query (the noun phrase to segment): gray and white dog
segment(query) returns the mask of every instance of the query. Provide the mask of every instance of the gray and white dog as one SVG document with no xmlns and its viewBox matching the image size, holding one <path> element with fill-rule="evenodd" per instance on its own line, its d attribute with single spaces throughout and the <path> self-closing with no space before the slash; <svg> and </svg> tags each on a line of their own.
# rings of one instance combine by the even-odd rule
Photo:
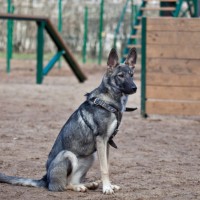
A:
<svg viewBox="0 0 200 200">
<path fill-rule="evenodd" d="M 49 154 L 46 164 L 46 174 L 42 179 L 38 180 L 9 176 L 0 173 L 0 182 L 8 183 L 16 185 L 21 185 L 39 187 L 45 187 L 52 191 L 63 191 L 67 189 L 77 191 L 84 192 L 88 189 L 96 189 L 100 182 L 84 183 L 83 181 L 94 160 L 94 154 L 96 151 L 99 159 L 101 175 L 101 179 L 103 186 L 103 194 L 112 194 L 121 188 L 119 186 L 111 184 L 109 177 L 109 166 L 108 162 L 109 152 L 109 145 L 110 145 L 116 148 L 113 138 L 117 132 L 121 121 L 122 113 L 126 110 L 126 106 L 128 95 L 135 93 L 137 88 L 133 80 L 134 68 L 137 56 L 135 48 L 130 50 L 130 51 L 124 63 L 119 64 L 116 50 L 112 49 L 109 55 L 107 63 L 108 68 L 99 87 L 98 87 L 86 95 L 86 101 L 82 103 L 78 109 L 72 114 L 61 130 Z"/>
</svg>

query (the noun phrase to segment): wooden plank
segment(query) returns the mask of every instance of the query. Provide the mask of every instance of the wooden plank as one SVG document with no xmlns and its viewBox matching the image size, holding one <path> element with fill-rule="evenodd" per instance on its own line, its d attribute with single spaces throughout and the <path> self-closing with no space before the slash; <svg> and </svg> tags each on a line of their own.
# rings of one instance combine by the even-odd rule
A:
<svg viewBox="0 0 200 200">
<path fill-rule="evenodd" d="M 136 25 L 135 24 L 134 29 L 141 30 L 141 25 Z"/>
<path fill-rule="evenodd" d="M 177 2 L 177 0 L 156 0 L 159 2 Z M 151 1 L 155 2 L 155 0 L 143 0 L 147 2 L 153 2 Z"/>
<path fill-rule="evenodd" d="M 165 45 L 147 44 L 146 47 L 147 54 L 147 58 L 168 58 L 185 59 L 200 59 L 200 45 L 189 45 L 189 43 L 186 47 L 186 45 Z"/>
<path fill-rule="evenodd" d="M 191 100 L 197 101 L 199 100 L 200 102 L 200 87 L 178 87 L 160 86 L 147 86 L 146 89 L 146 98 L 149 99 L 157 99 L 180 100 L 188 100 L 193 101 Z"/>
<path fill-rule="evenodd" d="M 162 31 L 181 31 L 185 32 L 200 31 L 200 19 L 198 18 L 178 18 L 167 17 L 163 18 L 147 18 L 147 31 L 153 31 L 151 30 Z"/>
<path fill-rule="evenodd" d="M 154 114 L 175 115 L 192 116 L 196 116 L 200 115 L 200 102 L 183 102 L 169 101 L 171 102 L 163 101 L 147 101 L 146 104 L 146 110 L 147 114 Z"/>
<path fill-rule="evenodd" d="M 200 77 L 200 60 L 182 59 L 172 59 L 154 58 L 147 58 L 146 67 L 146 71 L 149 72 L 159 73 L 163 73 L 167 74 L 168 73 L 184 75 L 199 75 Z"/>
<path fill-rule="evenodd" d="M 181 75 L 173 74 L 155 73 L 147 72 L 146 75 L 146 81 L 147 85 L 161 86 L 165 86 L 184 87 L 200 87 L 200 76 L 196 75 Z"/>
<path fill-rule="evenodd" d="M 175 7 L 141 7 L 140 10 L 145 11 L 175 11 Z"/>
<path fill-rule="evenodd" d="M 179 45 L 177 44 L 184 45 L 200 45 L 200 32 L 191 32 L 173 31 L 175 32 L 169 31 L 148 31 L 146 37 L 147 37 L 146 42 L 147 40 L 147 44 L 164 44 L 169 45 L 167 44 L 174 45 Z"/>
<path fill-rule="evenodd" d="M 140 39 L 142 37 L 139 35 L 131 35 L 130 38 L 133 39 Z"/>
<path fill-rule="evenodd" d="M 177 0 L 156 0 L 159 2 L 177 2 Z M 153 2 L 151 1 L 155 2 L 155 0 L 143 0 L 147 2 Z"/>
<path fill-rule="evenodd" d="M 135 44 L 131 45 L 127 45 L 127 48 L 133 48 L 133 47 L 137 48 L 141 48 L 141 45 Z"/>
</svg>

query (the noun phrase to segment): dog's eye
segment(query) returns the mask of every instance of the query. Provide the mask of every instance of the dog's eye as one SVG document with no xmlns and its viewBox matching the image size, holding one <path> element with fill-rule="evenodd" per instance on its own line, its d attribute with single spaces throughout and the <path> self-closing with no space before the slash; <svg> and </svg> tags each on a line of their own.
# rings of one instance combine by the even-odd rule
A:
<svg viewBox="0 0 200 200">
<path fill-rule="evenodd" d="M 123 73 L 119 73 L 118 75 L 119 76 L 117 77 L 124 78 L 124 74 Z"/>
</svg>

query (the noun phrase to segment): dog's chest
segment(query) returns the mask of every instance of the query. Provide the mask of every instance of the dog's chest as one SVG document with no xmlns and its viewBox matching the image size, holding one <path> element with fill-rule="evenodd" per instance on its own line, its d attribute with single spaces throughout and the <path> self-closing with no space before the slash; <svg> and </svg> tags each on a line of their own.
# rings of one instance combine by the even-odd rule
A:
<svg viewBox="0 0 200 200">
<path fill-rule="evenodd" d="M 122 112 L 124 112 L 126 108 L 126 104 L 128 99 L 128 96 L 127 95 L 123 95 L 121 98 L 121 99 Z"/>
<path fill-rule="evenodd" d="M 108 125 L 107 134 L 108 138 L 110 138 L 116 129 L 117 127 L 117 120 L 115 116 L 113 117 L 114 119 L 110 121 Z"/>
</svg>

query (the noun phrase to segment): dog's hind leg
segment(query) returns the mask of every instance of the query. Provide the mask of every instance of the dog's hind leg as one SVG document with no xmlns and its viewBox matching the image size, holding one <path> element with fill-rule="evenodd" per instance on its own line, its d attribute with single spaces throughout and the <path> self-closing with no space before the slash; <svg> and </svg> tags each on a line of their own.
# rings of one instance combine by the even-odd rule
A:
<svg viewBox="0 0 200 200">
<path fill-rule="evenodd" d="M 94 155 L 92 155 L 85 158 L 79 158 L 78 161 L 78 166 L 75 171 L 71 174 L 71 178 L 70 183 L 67 187 L 67 189 L 82 192 L 86 192 L 88 188 L 89 189 L 93 189 L 93 190 L 98 188 L 99 184 L 99 182 L 83 183 L 85 177 L 89 169 L 92 165 L 94 160 Z"/>
<path fill-rule="evenodd" d="M 72 174 L 74 170 L 75 172 L 78 165 L 78 161 L 76 155 L 69 151 L 63 150 L 57 155 L 51 163 L 47 171 L 47 175 L 48 189 L 51 191 L 62 191 L 66 190 L 67 180 L 67 176 L 69 171 L 72 170 Z"/>
</svg>

